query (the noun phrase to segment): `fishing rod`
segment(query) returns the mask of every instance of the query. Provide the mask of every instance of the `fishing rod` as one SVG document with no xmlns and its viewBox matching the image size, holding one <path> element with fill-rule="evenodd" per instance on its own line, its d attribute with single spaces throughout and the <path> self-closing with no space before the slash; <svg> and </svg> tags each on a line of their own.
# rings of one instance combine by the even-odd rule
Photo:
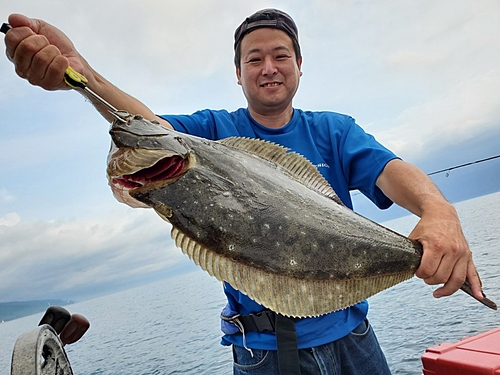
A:
<svg viewBox="0 0 500 375">
<path fill-rule="evenodd" d="M 500 157 L 500 155 L 496 155 L 494 156 L 474 161 L 459 165 L 444 169 L 433 172 L 426 174 L 429 176 L 445 172 L 447 172 L 447 177 L 451 170 L 456 169 L 475 164 L 495 159 Z"/>
<path fill-rule="evenodd" d="M 494 156 L 482 159 L 480 159 L 470 162 L 454 166 L 436 171 L 429 173 L 426 174 L 429 176 L 439 174 L 445 172 L 446 172 L 446 177 L 448 177 L 451 170 L 457 169 L 475 164 L 476 164 L 495 159 L 500 158 L 500 154 Z M 355 196 L 359 194 L 362 194 L 358 191 L 354 191 L 356 192 L 351 192 L 351 196 Z"/>
</svg>

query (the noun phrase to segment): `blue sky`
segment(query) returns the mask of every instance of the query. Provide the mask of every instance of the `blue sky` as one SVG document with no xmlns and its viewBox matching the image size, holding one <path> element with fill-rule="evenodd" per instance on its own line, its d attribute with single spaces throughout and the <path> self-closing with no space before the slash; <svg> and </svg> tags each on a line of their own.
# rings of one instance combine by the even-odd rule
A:
<svg viewBox="0 0 500 375">
<path fill-rule="evenodd" d="M 347 1 L 315 0 L 270 1 L 258 0 L 165 1 L 51 0 L 40 2 L 18 0 L 0 3 L 0 15 L 5 20 L 13 12 L 47 20 L 64 31 L 94 68 L 118 86 L 144 102 L 157 113 L 189 113 L 205 108 L 233 110 L 246 105 L 234 72 L 232 49 L 234 30 L 244 18 L 260 8 L 276 7 L 288 11 L 297 22 L 304 57 L 302 81 L 293 105 L 306 110 L 331 110 L 352 115 L 362 127 L 406 160 L 429 172 L 500 154 L 500 4 L 497 0 Z M 46 92 L 17 77 L 10 61 L 0 56 L 0 301 L 52 298 L 79 299 L 146 282 L 191 265 L 169 239 L 170 226 L 149 210 L 128 208 L 113 199 L 105 177 L 105 164 L 109 146 L 108 125 L 77 92 Z M 500 190 L 500 163 L 497 159 L 435 177 L 438 185 L 452 201 Z M 385 218 L 356 194 L 355 206 L 363 213 L 378 220 Z"/>
</svg>

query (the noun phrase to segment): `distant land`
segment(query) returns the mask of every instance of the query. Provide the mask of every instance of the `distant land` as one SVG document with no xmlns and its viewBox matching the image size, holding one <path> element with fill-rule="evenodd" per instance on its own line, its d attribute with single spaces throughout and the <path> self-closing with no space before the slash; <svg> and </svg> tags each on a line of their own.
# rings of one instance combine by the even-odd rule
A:
<svg viewBox="0 0 500 375">
<path fill-rule="evenodd" d="M 45 300 L 23 301 L 0 302 L 0 322 L 4 322 L 17 319 L 26 316 L 34 314 L 39 312 L 42 313 L 50 306 L 54 305 L 61 306 L 69 305 L 75 303 L 74 301 L 63 300 L 57 299 L 49 299 Z M 43 314 L 40 314 L 40 318 L 42 318 Z"/>
</svg>

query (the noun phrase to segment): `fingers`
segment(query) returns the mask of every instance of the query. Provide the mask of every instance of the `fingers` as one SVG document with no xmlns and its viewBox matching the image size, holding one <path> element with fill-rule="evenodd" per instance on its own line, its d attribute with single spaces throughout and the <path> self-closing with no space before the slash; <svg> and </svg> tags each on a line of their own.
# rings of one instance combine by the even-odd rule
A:
<svg viewBox="0 0 500 375">
<path fill-rule="evenodd" d="M 37 19 L 29 18 L 21 14 L 11 14 L 8 19 L 9 24 L 14 28 L 26 27 L 31 29 L 35 34 L 44 34 L 44 32 L 47 31 L 46 33 L 50 35 L 51 33 L 53 34 L 56 29 L 50 25 L 43 21 Z M 55 29 L 53 31 L 49 30 L 51 29 Z M 48 30 L 44 30 L 45 29 L 50 29 Z"/>
<path fill-rule="evenodd" d="M 19 75 L 26 79 L 33 85 L 39 86 L 47 90 L 63 89 L 67 88 L 63 81 L 64 73 L 69 65 L 67 58 L 63 57 L 57 47 L 51 45 L 47 45 L 32 55 L 31 61 L 25 61 L 24 71 L 21 71 L 19 65 L 16 69 Z"/>
<path fill-rule="evenodd" d="M 7 55 L 14 64 L 16 72 L 21 78 L 25 78 L 32 84 L 48 90 L 65 89 L 70 89 L 63 81 L 64 73 L 70 63 L 68 58 L 76 59 L 78 55 L 72 44 L 66 36 L 57 29 L 39 20 L 31 19 L 21 15 L 13 14 L 9 18 L 12 28 L 7 32 L 5 37 L 6 51 Z M 79 67 L 78 60 L 75 65 Z"/>
<path fill-rule="evenodd" d="M 467 279 L 469 282 L 473 295 L 476 299 L 481 300 L 484 298 L 484 294 L 482 288 L 482 283 L 476 268 L 472 260 L 471 260 L 468 265 L 467 275 Z"/>
<path fill-rule="evenodd" d="M 444 284 L 433 292 L 436 298 L 453 294 L 462 286 L 466 279 L 470 278 L 474 289 L 474 293 L 480 293 L 479 279 L 472 258 L 472 254 L 462 231 L 457 212 L 448 205 L 422 216 L 419 222 L 412 232 L 408 237 L 421 242 L 423 249 L 423 253 L 420 266 L 414 274 L 430 285 Z"/>
<path fill-rule="evenodd" d="M 435 298 L 438 298 L 451 295 L 457 291 L 462 286 L 466 279 L 468 261 L 461 259 L 454 264 L 450 274 L 448 278 L 444 277 L 441 279 L 438 277 L 434 276 L 433 279 L 434 280 L 438 279 L 440 282 L 433 281 L 434 284 L 444 283 L 444 285 L 435 290 L 433 294 Z M 447 269 L 444 273 L 447 273 Z"/>
<path fill-rule="evenodd" d="M 33 66 L 40 69 L 41 67 L 42 60 L 47 60 L 49 54 L 47 50 L 43 51 L 46 47 L 49 47 L 49 43 L 45 37 L 34 34 L 25 37 L 21 36 L 20 40 L 14 46 L 14 51 L 11 56 L 16 68 L 16 73 L 23 78 L 29 78 L 30 70 Z M 9 34 L 15 32 L 10 30 Z M 38 56 L 34 62 L 34 60 L 36 55 Z M 19 31 L 16 28 L 15 31 Z"/>
<path fill-rule="evenodd" d="M 481 300 L 483 296 L 481 281 L 473 261 L 471 252 L 466 242 L 461 243 L 456 243 L 451 246 L 442 248 L 439 246 L 424 245 L 424 252 L 420 266 L 415 273 L 416 276 L 422 278 L 424 282 L 430 285 L 444 284 L 434 291 L 433 295 L 437 298 L 451 295 L 461 288 L 466 279 L 469 281 L 473 295 L 476 299 Z"/>
<path fill-rule="evenodd" d="M 433 285 L 445 283 L 451 278 L 461 277 L 465 280 L 466 272 L 466 266 L 472 257 L 466 241 L 452 241 L 446 242 L 439 238 L 432 241 L 421 241 L 424 250 L 420 266 L 415 273 L 417 277 L 423 278 L 428 285 Z"/>
<path fill-rule="evenodd" d="M 10 47 L 13 51 L 11 58 L 15 65 L 16 72 L 19 76 L 28 80 L 31 84 L 36 85 L 48 90 L 66 88 L 63 81 L 64 72 L 69 65 L 68 60 L 62 56 L 59 50 L 56 46 L 49 44 L 47 38 L 42 35 L 35 34 L 23 37 L 28 34 L 27 27 L 22 30 L 14 29 L 8 32 L 9 35 L 14 30 L 18 32 L 9 41 L 8 54 Z M 16 39 L 21 39 L 16 45 Z"/>
<path fill-rule="evenodd" d="M 21 14 L 12 14 L 8 17 L 8 21 L 11 26 L 15 28 L 24 26 L 29 27 L 31 26 L 31 22 L 29 18 Z"/>
<path fill-rule="evenodd" d="M 457 289 L 461 288 L 466 280 L 469 282 L 470 287 L 473 297 L 480 301 L 485 297 L 482 288 L 482 284 L 473 261 L 472 260 L 467 263 L 465 272 L 466 276 L 465 279 L 462 275 L 462 267 L 459 266 L 455 267 L 453 274 L 443 286 L 437 289 L 433 293 L 434 297 L 439 298 L 444 296 L 448 296 L 454 293 Z"/>
<path fill-rule="evenodd" d="M 36 35 L 29 27 L 19 27 L 17 28 L 13 28 L 8 31 L 5 36 L 6 53 L 8 57 L 12 60 L 16 51 L 17 47 L 21 41 L 31 36 Z"/>
<path fill-rule="evenodd" d="M 442 254 L 438 249 L 441 247 L 438 243 L 433 246 L 436 251 L 431 251 L 432 247 L 428 243 L 423 240 L 419 240 L 424 250 L 419 268 L 416 270 L 415 275 L 420 278 L 424 280 L 429 284 L 439 283 L 432 279 L 436 273 L 441 264 Z M 410 234 L 410 238 L 412 238 L 412 234 Z M 443 277 L 444 275 L 440 276 Z"/>
</svg>

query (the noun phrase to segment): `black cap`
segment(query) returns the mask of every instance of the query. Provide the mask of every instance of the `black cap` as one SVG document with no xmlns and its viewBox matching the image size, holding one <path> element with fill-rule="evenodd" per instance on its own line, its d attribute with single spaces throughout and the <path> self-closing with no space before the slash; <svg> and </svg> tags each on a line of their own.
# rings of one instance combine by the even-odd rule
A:
<svg viewBox="0 0 500 375">
<path fill-rule="evenodd" d="M 292 39 L 299 49 L 296 54 L 300 54 L 300 49 L 298 41 L 298 30 L 296 25 L 292 18 L 285 12 L 275 9 L 263 9 L 246 18 L 240 26 L 236 29 L 234 37 L 235 39 L 234 48 L 235 50 L 244 36 L 251 31 L 260 28 L 276 28 L 285 31 Z"/>
</svg>

